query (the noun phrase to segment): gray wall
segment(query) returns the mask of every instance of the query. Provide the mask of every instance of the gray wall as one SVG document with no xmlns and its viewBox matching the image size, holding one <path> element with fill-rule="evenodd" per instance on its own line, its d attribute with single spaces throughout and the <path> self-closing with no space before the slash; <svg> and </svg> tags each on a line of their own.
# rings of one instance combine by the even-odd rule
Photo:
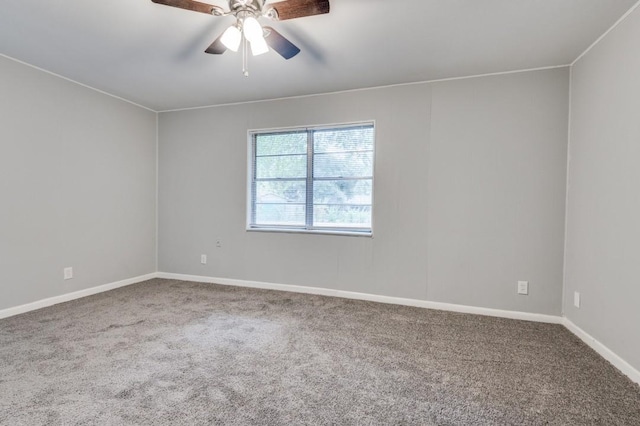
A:
<svg viewBox="0 0 640 426">
<path fill-rule="evenodd" d="M 0 309 L 10 307 L 155 271 L 156 114 L 5 58 L 0 58 Z M 66 265 L 74 268 L 75 279 L 63 281 L 63 269 Z"/>
<path fill-rule="evenodd" d="M 572 68 L 572 101 L 567 232 L 565 297 L 565 315 L 577 325 L 597 339 L 640 371 L 640 121 L 640 8 L 631 15 L 611 32 Z M 579 291 L 583 299 L 579 310 L 573 306 L 573 291 Z"/>
<path fill-rule="evenodd" d="M 561 313 L 568 106 L 568 68 L 436 83 L 405 86 L 160 114 L 159 135 L 159 271 L 309 286 L 556 315 Z M 247 129 L 338 123 L 376 119 L 374 238 L 246 232 Z M 530 280 L 530 296 L 516 295 L 516 280 Z M 209 255 L 209 264 L 200 265 L 200 253 Z M 219 238 L 223 247 L 214 246 Z"/>
</svg>

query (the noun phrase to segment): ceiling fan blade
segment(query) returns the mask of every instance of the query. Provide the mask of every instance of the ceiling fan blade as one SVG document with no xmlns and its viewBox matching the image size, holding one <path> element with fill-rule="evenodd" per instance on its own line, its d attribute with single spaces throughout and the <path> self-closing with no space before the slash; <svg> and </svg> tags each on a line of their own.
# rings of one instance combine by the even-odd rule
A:
<svg viewBox="0 0 640 426">
<path fill-rule="evenodd" d="M 221 41 L 223 35 L 220 35 L 205 51 L 205 53 L 212 54 L 223 54 L 227 49 L 227 48 Z"/>
<path fill-rule="evenodd" d="M 276 10 L 278 16 L 278 20 L 284 20 L 329 13 L 330 9 L 330 5 L 329 0 L 287 0 L 269 4 L 268 6 Z"/>
<path fill-rule="evenodd" d="M 284 58 L 288 60 L 297 55 L 300 51 L 300 49 L 287 39 L 271 27 L 263 27 L 268 32 L 265 38 L 266 42 L 270 47 Z"/>
<path fill-rule="evenodd" d="M 191 0 L 151 0 L 155 3 L 198 12 L 208 14 L 212 14 L 215 7 L 212 5 Z"/>
</svg>

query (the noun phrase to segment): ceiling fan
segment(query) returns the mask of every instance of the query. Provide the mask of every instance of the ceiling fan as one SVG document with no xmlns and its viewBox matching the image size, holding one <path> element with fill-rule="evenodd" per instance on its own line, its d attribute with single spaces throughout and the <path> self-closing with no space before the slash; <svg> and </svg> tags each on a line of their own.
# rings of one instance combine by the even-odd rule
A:
<svg viewBox="0 0 640 426">
<path fill-rule="evenodd" d="M 155 3 L 212 15 L 220 17 L 229 16 L 235 16 L 236 22 L 226 29 L 204 52 L 211 54 L 222 54 L 228 50 L 236 52 L 242 47 L 243 65 L 243 74 L 248 77 L 247 63 L 249 46 L 254 57 L 267 52 L 270 47 L 284 58 L 288 60 L 297 55 L 300 49 L 270 26 L 262 26 L 258 20 L 264 18 L 274 21 L 279 21 L 329 13 L 330 7 L 329 0 L 287 0 L 275 2 L 267 2 L 270 0 L 227 0 L 228 10 L 222 7 L 192 0 L 151 0 Z"/>
</svg>

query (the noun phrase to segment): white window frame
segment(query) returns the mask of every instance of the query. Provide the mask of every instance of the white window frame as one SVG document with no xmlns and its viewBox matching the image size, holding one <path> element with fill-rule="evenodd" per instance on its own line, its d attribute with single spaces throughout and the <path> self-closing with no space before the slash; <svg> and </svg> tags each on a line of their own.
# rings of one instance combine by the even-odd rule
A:
<svg viewBox="0 0 640 426">
<path fill-rule="evenodd" d="M 266 232 L 319 234 L 373 237 L 374 223 L 375 189 L 376 126 L 374 120 L 357 122 L 293 127 L 258 129 L 251 129 L 247 131 L 247 202 L 246 231 L 255 232 Z M 371 224 L 370 228 L 324 227 L 316 227 L 308 226 L 309 219 L 304 226 L 272 225 L 253 225 L 253 205 L 255 185 L 255 136 L 262 134 L 268 134 L 294 132 L 298 131 L 303 132 L 358 127 L 361 126 L 371 126 L 373 130 L 373 158 L 372 177 Z M 308 142 L 307 159 L 307 175 L 306 182 L 313 182 L 312 169 L 313 155 L 313 147 Z M 309 218 L 309 206 L 313 207 L 313 191 L 307 191 L 307 218 Z"/>
</svg>

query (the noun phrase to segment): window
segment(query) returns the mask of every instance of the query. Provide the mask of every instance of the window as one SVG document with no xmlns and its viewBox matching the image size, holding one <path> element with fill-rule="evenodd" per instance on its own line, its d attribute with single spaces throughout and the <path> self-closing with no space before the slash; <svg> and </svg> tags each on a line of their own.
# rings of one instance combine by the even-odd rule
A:
<svg viewBox="0 0 640 426">
<path fill-rule="evenodd" d="M 374 127 L 372 123 L 353 125 L 310 128 L 263 132 L 250 132 L 251 153 L 249 198 L 248 229 L 342 233 L 371 235 L 372 225 L 374 144 Z"/>
</svg>

